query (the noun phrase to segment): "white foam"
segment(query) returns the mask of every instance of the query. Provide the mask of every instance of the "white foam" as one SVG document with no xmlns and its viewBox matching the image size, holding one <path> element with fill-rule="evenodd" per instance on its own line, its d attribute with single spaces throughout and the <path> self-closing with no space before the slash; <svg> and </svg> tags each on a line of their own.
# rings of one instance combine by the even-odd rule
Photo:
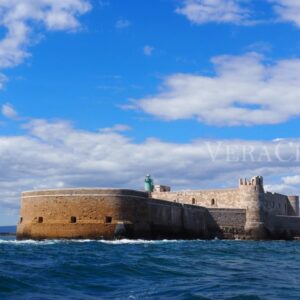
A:
<svg viewBox="0 0 300 300">
<path fill-rule="evenodd" d="M 127 239 L 121 239 L 119 240 L 98 240 L 98 242 L 106 244 L 120 245 L 125 244 L 154 244 L 169 243 L 173 243 L 184 242 L 184 240 L 147 240 L 139 239 L 135 240 Z"/>
<path fill-rule="evenodd" d="M 25 245 L 29 244 L 34 245 L 49 245 L 54 244 L 58 242 L 57 240 L 47 240 L 43 241 L 27 240 L 19 240 L 21 241 L 15 240 L 8 240 L 0 239 L 0 244 L 8 244 Z"/>
<path fill-rule="evenodd" d="M 43 240 L 39 241 L 35 240 L 18 240 L 0 239 L 0 244 L 4 244 L 27 245 L 50 245 L 62 243 L 64 244 L 77 243 L 85 243 L 96 242 L 106 244 L 116 245 L 137 244 L 152 244 L 175 243 L 179 243 L 188 242 L 185 240 L 148 240 L 138 239 L 134 240 L 130 239 L 110 240 L 102 240 L 80 239 L 75 239 Z M 205 240 L 193 240 L 196 241 L 202 242 Z"/>
</svg>

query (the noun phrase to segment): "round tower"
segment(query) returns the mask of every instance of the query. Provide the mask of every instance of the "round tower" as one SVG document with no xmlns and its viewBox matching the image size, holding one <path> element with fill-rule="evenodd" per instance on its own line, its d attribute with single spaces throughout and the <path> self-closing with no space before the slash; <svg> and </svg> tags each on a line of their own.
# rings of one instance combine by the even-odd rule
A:
<svg viewBox="0 0 300 300">
<path fill-rule="evenodd" d="M 245 179 L 241 179 L 239 187 L 240 194 L 240 198 L 243 204 L 246 209 L 246 215 L 245 234 L 254 239 L 265 239 L 267 236 L 267 231 L 264 224 L 265 214 L 263 204 L 264 199 L 264 195 L 263 178 L 260 176 L 256 176 L 249 180 Z"/>
<path fill-rule="evenodd" d="M 289 203 L 288 210 L 288 215 L 293 216 L 299 216 L 299 196 L 288 196 Z"/>
</svg>

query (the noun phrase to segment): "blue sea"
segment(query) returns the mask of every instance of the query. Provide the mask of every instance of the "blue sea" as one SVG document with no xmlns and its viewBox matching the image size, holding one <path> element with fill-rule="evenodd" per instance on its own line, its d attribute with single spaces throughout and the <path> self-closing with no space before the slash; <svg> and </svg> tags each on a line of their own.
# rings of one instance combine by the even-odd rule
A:
<svg viewBox="0 0 300 300">
<path fill-rule="evenodd" d="M 205 241 L 198 240 L 192 241 L 145 241 L 141 240 L 99 241 L 82 240 L 78 241 L 16 241 L 14 237 L 0 238 L 0 299 L 144 299 L 273 299 L 300 299 L 300 242 L 287 242 L 283 241 L 265 242 L 243 241 L 223 241 L 219 240 Z"/>
</svg>

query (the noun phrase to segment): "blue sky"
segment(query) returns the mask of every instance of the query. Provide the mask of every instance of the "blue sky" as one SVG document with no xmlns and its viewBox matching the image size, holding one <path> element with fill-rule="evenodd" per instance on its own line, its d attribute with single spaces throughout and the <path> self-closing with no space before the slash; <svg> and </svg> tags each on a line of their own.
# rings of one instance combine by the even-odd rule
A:
<svg viewBox="0 0 300 300">
<path fill-rule="evenodd" d="M 1 160 L 0 183 L 0 225 L 14 224 L 17 220 L 20 191 L 41 188 L 59 188 L 85 186 L 142 187 L 144 174 L 151 173 L 157 182 L 169 184 L 176 188 L 202 188 L 235 186 L 240 176 L 264 175 L 270 190 L 298 194 L 300 185 L 299 151 L 300 81 L 300 2 L 295 0 L 155 0 L 149 1 L 125 0 L 69 0 L 64 2 L 57 0 L 7 0 L 0 4 L 0 102 L 2 109 L 0 120 L 0 148 Z"/>
</svg>

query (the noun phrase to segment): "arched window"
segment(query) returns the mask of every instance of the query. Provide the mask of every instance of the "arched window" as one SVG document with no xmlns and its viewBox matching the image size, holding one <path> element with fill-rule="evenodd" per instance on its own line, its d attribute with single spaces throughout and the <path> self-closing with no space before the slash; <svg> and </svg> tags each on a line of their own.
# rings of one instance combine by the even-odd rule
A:
<svg viewBox="0 0 300 300">
<path fill-rule="evenodd" d="M 196 202 L 195 198 L 192 198 L 192 204 L 196 204 Z"/>
<path fill-rule="evenodd" d="M 211 205 L 214 206 L 215 204 L 215 199 L 212 199 L 211 201 Z"/>
<path fill-rule="evenodd" d="M 38 223 L 43 223 L 43 217 L 38 217 Z"/>
</svg>

